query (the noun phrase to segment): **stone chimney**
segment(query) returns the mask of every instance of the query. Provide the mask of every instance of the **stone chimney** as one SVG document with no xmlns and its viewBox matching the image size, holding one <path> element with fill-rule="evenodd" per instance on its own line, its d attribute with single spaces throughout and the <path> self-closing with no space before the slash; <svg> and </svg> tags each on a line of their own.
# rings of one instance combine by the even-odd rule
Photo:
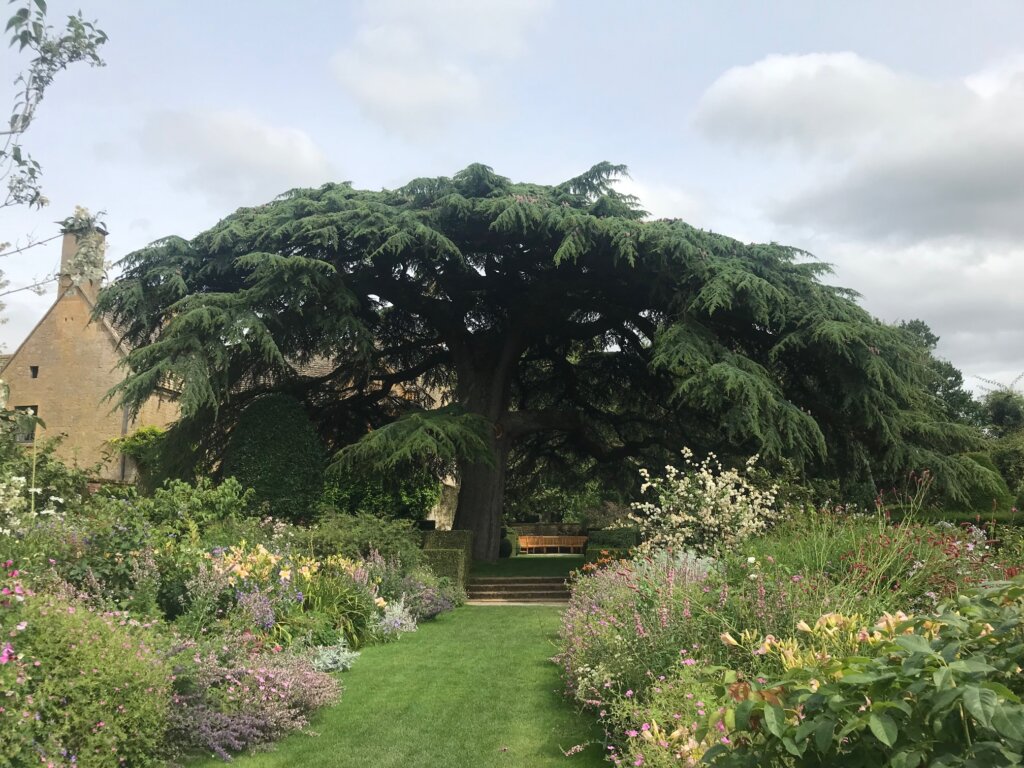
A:
<svg viewBox="0 0 1024 768">
<path fill-rule="evenodd" d="M 78 230 L 64 229 L 63 235 L 59 276 L 59 286 L 61 294 L 75 284 L 88 296 L 91 301 L 95 301 L 103 281 L 103 266 L 107 231 L 99 226 L 90 229 Z"/>
</svg>

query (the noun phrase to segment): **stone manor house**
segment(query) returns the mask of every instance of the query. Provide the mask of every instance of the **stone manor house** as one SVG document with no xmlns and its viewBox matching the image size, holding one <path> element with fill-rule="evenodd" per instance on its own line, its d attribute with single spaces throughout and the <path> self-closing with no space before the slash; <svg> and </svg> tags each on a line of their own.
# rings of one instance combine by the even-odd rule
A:
<svg viewBox="0 0 1024 768">
<path fill-rule="evenodd" d="M 136 418 L 106 398 L 109 391 L 124 378 L 124 371 L 118 366 L 126 352 L 119 345 L 119 336 L 108 322 L 91 318 L 101 283 L 93 280 L 73 281 L 70 275 L 72 262 L 78 249 L 78 236 L 67 231 L 63 237 L 58 291 L 54 303 L 13 354 L 0 356 L 0 377 L 9 387 L 8 409 L 31 410 L 46 424 L 33 433 L 18 434 L 18 440 L 30 446 L 35 440 L 61 437 L 56 455 L 67 463 L 87 468 L 103 463 L 96 479 L 125 482 L 135 480 L 135 470 L 131 460 L 118 454 L 110 445 L 111 440 L 130 434 L 142 426 L 165 426 L 179 418 L 178 406 L 173 392 L 167 391 L 150 398 Z"/>
</svg>

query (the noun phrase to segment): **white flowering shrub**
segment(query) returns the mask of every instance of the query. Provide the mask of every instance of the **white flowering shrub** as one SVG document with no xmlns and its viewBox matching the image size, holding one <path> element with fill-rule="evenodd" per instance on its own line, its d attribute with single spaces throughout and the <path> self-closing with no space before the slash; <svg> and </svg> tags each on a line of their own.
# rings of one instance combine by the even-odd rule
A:
<svg viewBox="0 0 1024 768">
<path fill-rule="evenodd" d="M 648 470 L 640 469 L 644 481 L 640 490 L 647 500 L 632 504 L 630 519 L 639 527 L 642 537 L 640 553 L 648 553 L 666 549 L 687 550 L 705 554 L 734 549 L 745 540 L 765 531 L 779 515 L 776 503 L 777 485 L 765 490 L 757 487 L 750 481 L 749 474 L 759 457 L 751 457 L 742 470 L 723 469 L 713 453 L 698 463 L 689 449 L 683 449 L 683 469 L 668 465 L 663 477 L 652 478 Z"/>
<path fill-rule="evenodd" d="M 27 488 L 29 496 L 26 496 L 27 478 L 15 476 L 0 480 L 0 536 L 9 536 L 24 529 L 30 521 L 40 516 L 51 516 L 57 514 L 56 505 L 64 502 L 54 495 L 45 500 L 38 498 L 44 492 L 38 488 Z"/>
</svg>

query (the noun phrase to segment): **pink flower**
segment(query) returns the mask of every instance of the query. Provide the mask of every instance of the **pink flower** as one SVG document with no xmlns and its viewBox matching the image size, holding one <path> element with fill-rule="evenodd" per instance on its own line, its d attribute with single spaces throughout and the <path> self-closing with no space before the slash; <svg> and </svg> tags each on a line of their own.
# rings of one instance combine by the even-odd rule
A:
<svg viewBox="0 0 1024 768">
<path fill-rule="evenodd" d="M 10 643 L 6 643 L 0 653 L 0 664 L 6 664 L 14 658 L 14 650 Z"/>
<path fill-rule="evenodd" d="M 628 698 L 632 698 L 634 694 L 633 690 L 631 689 L 630 689 L 626 691 L 625 696 Z"/>
</svg>

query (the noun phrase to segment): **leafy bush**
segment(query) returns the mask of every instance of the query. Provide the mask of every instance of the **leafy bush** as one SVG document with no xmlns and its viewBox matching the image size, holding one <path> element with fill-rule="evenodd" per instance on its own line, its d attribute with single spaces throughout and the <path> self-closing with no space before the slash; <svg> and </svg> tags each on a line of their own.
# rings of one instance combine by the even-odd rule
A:
<svg viewBox="0 0 1024 768">
<path fill-rule="evenodd" d="M 254 498 L 254 491 L 244 488 L 235 478 L 229 478 L 216 485 L 208 478 L 200 478 L 193 484 L 178 480 L 169 480 L 149 498 L 141 498 L 132 503 L 153 523 L 179 535 L 200 530 L 218 522 L 238 519 L 249 512 Z"/>
<path fill-rule="evenodd" d="M 619 549 L 598 545 L 587 545 L 585 552 L 585 563 L 596 563 L 600 561 L 610 559 L 614 560 L 629 559 L 631 552 L 627 549 Z"/>
<path fill-rule="evenodd" d="M 262 650 L 258 642 L 244 635 L 236 638 L 221 638 L 203 645 L 188 641 L 177 648 L 173 658 L 175 681 L 170 713 L 170 734 L 175 747 L 186 752 L 211 752 L 226 760 L 235 752 L 275 740 L 291 731 L 304 729 L 313 710 L 337 700 L 341 688 L 334 678 L 313 668 L 311 662 L 299 656 Z"/>
<path fill-rule="evenodd" d="M 630 519 L 638 525 L 643 540 L 639 549 L 645 552 L 663 549 L 690 549 L 703 553 L 734 549 L 744 541 L 767 530 L 770 523 L 777 518 L 774 487 L 761 489 L 747 479 L 740 470 L 724 470 L 712 454 L 699 463 L 694 463 L 692 451 L 683 449 L 685 467 L 682 471 L 667 465 L 665 477 L 652 479 L 646 469 L 640 470 L 644 481 L 640 491 L 652 497 L 652 501 L 634 503 Z M 752 470 L 757 457 L 753 457 L 746 464 L 746 471 Z"/>
<path fill-rule="evenodd" d="M 326 617 L 333 628 L 354 647 L 359 647 L 368 637 L 372 623 L 376 615 L 373 592 L 364 579 L 362 583 L 348 574 L 327 566 L 307 587 L 305 598 L 307 610 Z"/>
<path fill-rule="evenodd" d="M 614 549 L 627 550 L 638 545 L 640 541 L 640 533 L 638 528 L 630 526 L 630 527 L 591 530 L 588 534 L 588 546 L 597 546 Z"/>
<path fill-rule="evenodd" d="M 563 671 L 568 692 L 581 704 L 597 709 L 615 697 L 635 693 L 649 685 L 649 671 L 666 670 L 673 666 L 682 648 L 692 648 L 721 633 L 721 624 L 706 608 L 720 599 L 712 573 L 713 562 L 685 553 L 677 555 L 663 552 L 649 557 L 597 570 L 593 574 L 575 579 L 569 604 L 564 614 L 560 631 L 560 652 L 556 658 Z"/>
<path fill-rule="evenodd" d="M 418 621 L 431 619 L 442 613 L 452 610 L 465 601 L 465 592 L 449 578 L 441 578 L 428 569 L 418 569 L 403 578 L 400 587 L 402 599 L 412 616 Z"/>
<path fill-rule="evenodd" d="M 137 474 L 137 485 L 144 493 L 151 493 L 169 477 L 161 461 L 161 452 L 167 431 L 157 426 L 144 426 L 129 435 L 109 441 L 111 446 L 134 462 Z"/>
<path fill-rule="evenodd" d="M 398 600 L 385 605 L 383 613 L 378 619 L 373 629 L 374 637 L 381 642 L 388 642 L 398 639 L 403 633 L 414 632 L 418 629 L 416 620 L 402 600 Z"/>
<path fill-rule="evenodd" d="M 399 471 L 379 472 L 364 469 L 356 470 L 345 465 L 340 465 L 328 471 L 322 501 L 323 505 L 339 513 L 351 515 L 366 514 L 413 520 L 423 520 L 437 503 L 441 494 L 441 483 L 433 473 L 423 468 L 409 467 Z"/>
<path fill-rule="evenodd" d="M 322 646 L 314 649 L 311 663 L 314 669 L 323 672 L 332 672 L 345 671 L 351 668 L 355 661 L 359 656 L 361 652 L 350 649 L 344 639 L 331 646 Z"/>
<path fill-rule="evenodd" d="M 236 477 L 243 486 L 254 489 L 256 501 L 267 504 L 273 515 L 293 520 L 313 520 L 324 486 L 325 450 L 303 406 L 296 399 L 280 394 L 260 396 L 245 408 L 232 432 L 224 452 L 221 470 L 222 477 Z"/>
<path fill-rule="evenodd" d="M 420 535 L 411 521 L 379 517 L 369 514 L 348 515 L 332 514 L 324 518 L 316 525 L 309 529 L 305 543 L 317 558 L 337 554 L 354 559 L 366 557 L 375 551 L 387 558 L 396 557 L 408 568 L 418 563 Z"/>
<path fill-rule="evenodd" d="M 63 597 L 32 594 L 21 582 L 19 573 L 9 561 L 1 575 L 0 619 L 3 641 L 0 651 L 0 688 L 6 692 L 0 712 L 0 753 L 14 765 L 34 764 L 108 766 L 160 766 L 165 744 L 170 680 L 168 668 L 157 649 L 157 639 L 151 630 L 123 614 L 97 612 Z"/>
<path fill-rule="evenodd" d="M 760 684 L 728 675 L 722 699 L 729 704 L 724 716 L 730 744 L 716 747 L 705 755 L 705 761 L 724 766 L 776 765 L 815 766 L 1019 765 L 1024 746 L 1024 684 L 1019 671 L 1020 650 L 1024 641 L 1024 580 L 982 588 L 945 606 L 937 616 L 902 620 L 887 616 L 873 628 L 864 629 L 856 617 L 826 615 L 800 637 L 786 640 L 764 639 L 758 649 L 759 657 L 784 668 L 780 676 Z"/>
<path fill-rule="evenodd" d="M 457 586 L 464 587 L 468 579 L 467 558 L 463 549 L 425 549 L 421 554 L 423 564 L 438 576 L 449 579 Z"/>
</svg>

